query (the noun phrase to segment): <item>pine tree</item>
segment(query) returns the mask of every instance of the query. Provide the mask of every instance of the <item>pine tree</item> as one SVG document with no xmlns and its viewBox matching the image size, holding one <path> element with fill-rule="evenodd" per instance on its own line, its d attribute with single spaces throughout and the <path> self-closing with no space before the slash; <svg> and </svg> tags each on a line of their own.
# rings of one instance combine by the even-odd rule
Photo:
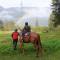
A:
<svg viewBox="0 0 60 60">
<path fill-rule="evenodd" d="M 54 17 L 52 21 L 53 22 L 55 23 L 53 24 L 55 28 L 56 27 L 59 25 L 60 25 L 60 0 L 52 0 L 52 14 Z"/>
</svg>

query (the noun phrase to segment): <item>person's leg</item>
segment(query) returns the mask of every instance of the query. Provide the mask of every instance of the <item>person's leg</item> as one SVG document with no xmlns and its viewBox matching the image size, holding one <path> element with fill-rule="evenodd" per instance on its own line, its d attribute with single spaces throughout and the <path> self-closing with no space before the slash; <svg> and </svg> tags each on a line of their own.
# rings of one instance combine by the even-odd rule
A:
<svg viewBox="0 0 60 60">
<path fill-rule="evenodd" d="M 17 47 L 17 41 L 15 41 L 15 51 Z"/>
<path fill-rule="evenodd" d="M 17 42 L 18 41 L 13 40 L 13 49 L 16 50 Z"/>
<path fill-rule="evenodd" d="M 13 48 L 15 51 L 15 41 L 13 39 Z"/>
<path fill-rule="evenodd" d="M 28 37 L 30 34 L 30 32 L 28 32 Z"/>
<path fill-rule="evenodd" d="M 24 30 L 22 33 L 22 36 L 26 35 L 25 34 Z"/>
<path fill-rule="evenodd" d="M 24 40 L 24 37 L 26 32 L 24 30 L 22 33 L 22 40 Z"/>
<path fill-rule="evenodd" d="M 30 33 L 30 32 L 26 32 L 26 33 L 29 37 Z"/>
</svg>

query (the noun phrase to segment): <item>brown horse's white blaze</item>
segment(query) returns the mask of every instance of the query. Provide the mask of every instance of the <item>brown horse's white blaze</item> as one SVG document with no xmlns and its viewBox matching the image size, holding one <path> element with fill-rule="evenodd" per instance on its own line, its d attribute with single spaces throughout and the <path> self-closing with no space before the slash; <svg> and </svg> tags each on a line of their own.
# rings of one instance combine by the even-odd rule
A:
<svg viewBox="0 0 60 60">
<path fill-rule="evenodd" d="M 23 43 L 33 43 L 35 48 L 36 48 L 36 53 L 37 51 L 36 55 L 38 56 L 39 52 L 42 52 L 42 46 L 40 38 L 40 35 L 34 32 L 31 32 L 29 37 L 27 34 L 23 39 L 21 35 L 20 37 L 20 48 L 23 49 Z"/>
</svg>

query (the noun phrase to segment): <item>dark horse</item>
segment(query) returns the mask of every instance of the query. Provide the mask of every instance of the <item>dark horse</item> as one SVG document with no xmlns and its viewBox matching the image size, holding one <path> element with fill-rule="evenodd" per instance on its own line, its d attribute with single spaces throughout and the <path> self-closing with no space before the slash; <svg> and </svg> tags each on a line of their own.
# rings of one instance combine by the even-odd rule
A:
<svg viewBox="0 0 60 60">
<path fill-rule="evenodd" d="M 21 50 L 23 47 L 23 43 L 33 43 L 34 46 L 36 50 L 36 56 L 38 56 L 41 51 L 42 53 L 42 46 L 40 38 L 40 35 L 38 33 L 32 32 L 31 32 L 29 36 L 27 35 L 25 35 L 22 39 L 22 35 L 20 35 L 20 40 L 19 38 L 20 42 L 20 46 Z"/>
</svg>

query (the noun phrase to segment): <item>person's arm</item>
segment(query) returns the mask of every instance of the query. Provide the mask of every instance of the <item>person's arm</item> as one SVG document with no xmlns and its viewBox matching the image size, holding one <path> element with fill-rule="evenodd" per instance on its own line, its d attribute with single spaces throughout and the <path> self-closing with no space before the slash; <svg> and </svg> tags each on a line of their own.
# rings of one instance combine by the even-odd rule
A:
<svg viewBox="0 0 60 60">
<path fill-rule="evenodd" d="M 26 30 L 26 26 L 25 25 L 22 31 L 25 31 Z"/>
<path fill-rule="evenodd" d="M 11 36 L 12 38 L 13 36 L 13 32 Z"/>
<path fill-rule="evenodd" d="M 11 39 L 13 40 L 13 32 L 11 35 Z"/>
<path fill-rule="evenodd" d="M 29 30 L 31 33 L 31 27 L 29 25 Z"/>
<path fill-rule="evenodd" d="M 13 33 L 12 32 L 11 37 L 13 37 Z"/>
<path fill-rule="evenodd" d="M 20 35 L 18 31 L 18 37 Z"/>
</svg>

